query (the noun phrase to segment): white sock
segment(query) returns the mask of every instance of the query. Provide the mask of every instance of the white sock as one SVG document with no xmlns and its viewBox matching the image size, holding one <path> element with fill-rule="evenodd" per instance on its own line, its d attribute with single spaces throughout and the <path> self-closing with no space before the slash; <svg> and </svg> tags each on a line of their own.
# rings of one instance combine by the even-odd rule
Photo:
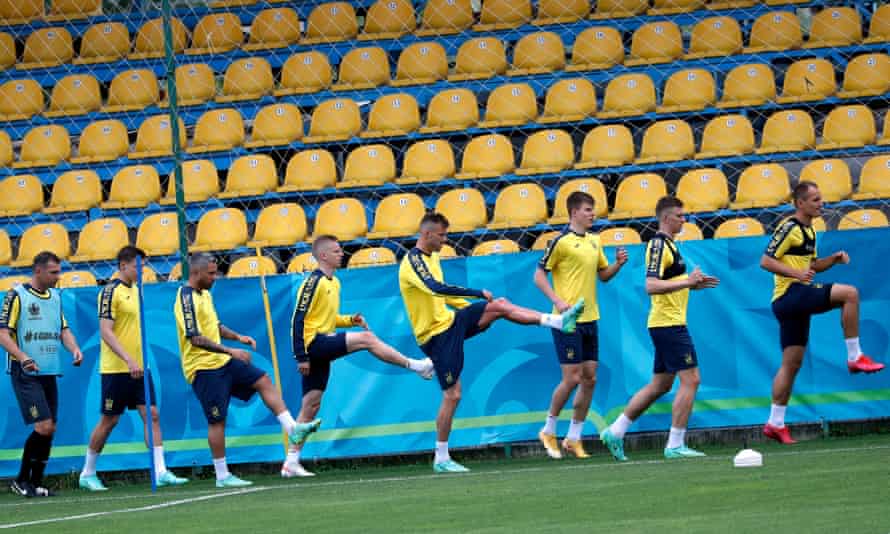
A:
<svg viewBox="0 0 890 534">
<path fill-rule="evenodd" d="M 298 464 L 300 460 L 300 454 L 302 452 L 298 449 L 289 449 L 287 453 L 286 459 L 285 463 L 290 464 Z"/>
<path fill-rule="evenodd" d="M 96 467 L 97 459 L 99 454 L 88 447 L 86 455 L 85 460 L 84 466 L 81 473 L 81 476 L 92 476 L 96 475 Z"/>
<path fill-rule="evenodd" d="M 407 358 L 407 368 L 415 372 L 421 372 L 424 368 L 423 360 Z"/>
<path fill-rule="evenodd" d="M 448 447 L 448 442 L 446 441 L 442 442 L 438 441 L 436 443 L 435 458 L 434 463 L 441 463 L 450 460 L 450 457 Z"/>
<path fill-rule="evenodd" d="M 768 423 L 773 426 L 777 428 L 782 428 L 786 425 L 784 423 L 786 408 L 788 407 L 772 404 Z"/>
<path fill-rule="evenodd" d="M 213 463 L 217 480 L 224 480 L 230 476 L 227 466 L 226 459 L 227 458 L 223 457 L 221 458 L 214 458 Z"/>
<path fill-rule="evenodd" d="M 583 427 L 585 421 L 578 422 L 573 419 L 572 418 L 566 439 L 574 441 L 580 440 Z"/>
<path fill-rule="evenodd" d="M 681 428 L 671 427 L 670 429 L 668 442 L 666 447 L 670 449 L 676 448 L 684 446 L 685 442 L 685 438 L 686 428 Z"/>
<path fill-rule="evenodd" d="M 633 421 L 628 418 L 623 412 L 612 424 L 610 428 L 611 433 L 617 438 L 622 439 L 625 435 Z"/>
<path fill-rule="evenodd" d="M 562 329 L 563 325 L 563 319 L 562 315 L 556 314 L 541 314 L 540 325 L 555 329 Z"/>
<path fill-rule="evenodd" d="M 167 471 L 164 458 L 163 446 L 155 446 L 153 449 L 153 454 L 156 474 L 159 476 L 163 474 Z"/>
<path fill-rule="evenodd" d="M 545 424 L 542 430 L 543 433 L 551 435 L 555 435 L 557 426 L 558 416 L 554 416 L 548 414 L 546 419 Z"/>
<path fill-rule="evenodd" d="M 848 357 L 848 361 L 855 361 L 862 353 L 860 346 L 859 337 L 855 337 L 853 338 L 846 338 L 845 341 L 847 349 Z"/>
<path fill-rule="evenodd" d="M 286 410 L 276 416 L 286 434 L 292 434 L 296 426 L 296 422 L 289 411 L 290 410 Z"/>
</svg>

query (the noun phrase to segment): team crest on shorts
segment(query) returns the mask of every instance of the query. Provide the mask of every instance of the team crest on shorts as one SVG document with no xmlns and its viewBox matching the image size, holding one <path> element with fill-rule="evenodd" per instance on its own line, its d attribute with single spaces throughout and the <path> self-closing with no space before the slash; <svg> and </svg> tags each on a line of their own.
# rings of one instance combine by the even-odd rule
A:
<svg viewBox="0 0 890 534">
<path fill-rule="evenodd" d="M 112 398 L 106 398 L 104 404 L 106 412 L 107 411 L 111 411 L 113 408 L 114 403 Z"/>
<path fill-rule="evenodd" d="M 449 384 L 453 383 L 453 377 L 451 373 L 452 372 L 447 372 L 445 378 L 446 382 Z"/>
<path fill-rule="evenodd" d="M 211 415 L 216 418 L 220 417 L 220 412 L 217 406 L 213 406 L 211 409 Z"/>
<path fill-rule="evenodd" d="M 687 353 L 685 356 L 685 362 L 687 365 L 691 365 L 693 362 L 693 358 L 691 353 Z"/>
<path fill-rule="evenodd" d="M 566 353 L 567 360 L 568 359 L 574 359 L 575 355 L 575 353 L 574 349 L 570 347 L 571 348 L 567 348 Z"/>
<path fill-rule="evenodd" d="M 39 412 L 37 407 L 36 405 L 32 405 L 29 410 L 30 414 L 33 419 L 35 419 L 39 416 Z"/>
</svg>

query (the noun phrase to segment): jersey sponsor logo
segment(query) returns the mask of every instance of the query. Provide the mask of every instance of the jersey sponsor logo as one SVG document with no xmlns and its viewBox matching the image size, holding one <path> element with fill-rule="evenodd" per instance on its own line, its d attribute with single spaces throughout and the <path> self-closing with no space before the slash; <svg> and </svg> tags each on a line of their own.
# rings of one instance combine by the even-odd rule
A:
<svg viewBox="0 0 890 534">
<path fill-rule="evenodd" d="M 60 334 L 57 332 L 37 332 L 27 331 L 23 337 L 24 342 L 29 343 L 33 341 L 52 341 L 60 339 Z"/>
</svg>

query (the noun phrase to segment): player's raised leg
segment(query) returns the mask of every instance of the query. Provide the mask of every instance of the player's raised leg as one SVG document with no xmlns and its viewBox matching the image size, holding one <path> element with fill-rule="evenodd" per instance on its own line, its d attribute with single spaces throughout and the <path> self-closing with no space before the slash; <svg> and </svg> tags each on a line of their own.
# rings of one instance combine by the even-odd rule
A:
<svg viewBox="0 0 890 534">
<path fill-rule="evenodd" d="M 490 302 L 486 305 L 485 310 L 479 322 L 479 327 L 484 330 L 492 323 L 501 318 L 518 324 L 529 325 L 540 325 L 568 333 L 575 332 L 577 319 L 583 311 L 585 304 L 583 298 L 579 300 L 567 310 L 560 314 L 553 314 L 543 313 L 516 305 L 505 298 L 492 299 L 490 293 L 483 290 Z"/>
<path fill-rule="evenodd" d="M 366 350 L 380 360 L 398 367 L 406 368 L 416 373 L 424 379 L 432 378 L 434 371 L 432 362 L 429 358 L 419 359 L 408 358 L 391 346 L 383 342 L 370 329 L 363 332 L 350 332 L 346 333 L 347 350 L 351 353 L 362 350 Z"/>
<path fill-rule="evenodd" d="M 884 364 L 878 363 L 861 351 L 859 336 L 859 309 L 860 303 L 859 292 L 855 287 L 844 284 L 831 284 L 830 299 L 833 304 L 841 306 L 841 323 L 847 351 L 847 362 L 848 370 L 851 374 L 862 373 L 874 373 L 884 369 Z"/>
</svg>

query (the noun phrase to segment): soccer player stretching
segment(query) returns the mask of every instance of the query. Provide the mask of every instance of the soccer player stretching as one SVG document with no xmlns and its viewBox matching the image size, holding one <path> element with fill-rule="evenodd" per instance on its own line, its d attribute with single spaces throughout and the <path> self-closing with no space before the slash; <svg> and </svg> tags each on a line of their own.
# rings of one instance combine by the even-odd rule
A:
<svg viewBox="0 0 890 534">
<path fill-rule="evenodd" d="M 97 460 L 111 432 L 115 427 L 125 409 L 137 409 L 145 425 L 146 445 L 147 441 L 146 401 L 143 380 L 143 357 L 139 311 L 139 291 L 137 285 L 137 257 L 145 258 L 145 253 L 141 249 L 131 246 L 124 246 L 117 255 L 120 278 L 112 281 L 100 292 L 98 302 L 99 327 L 101 339 L 100 355 L 101 395 L 100 419 L 91 435 L 83 469 L 79 478 L 79 486 L 90 491 L 103 491 L 107 489 L 96 475 Z M 154 447 L 153 451 L 157 486 L 174 486 L 186 483 L 188 479 L 177 477 L 166 469 L 157 406 L 151 405 L 151 415 Z M 156 403 L 153 382 L 149 376 L 152 400 Z"/>
<path fill-rule="evenodd" d="M 717 278 L 703 274 L 697 266 L 690 274 L 673 239 L 681 230 L 685 220 L 682 201 L 674 197 L 665 196 L 656 203 L 656 213 L 659 223 L 658 233 L 648 242 L 646 253 L 646 291 L 651 298 L 648 328 L 655 349 L 652 381 L 633 396 L 622 414 L 608 427 L 603 430 L 599 437 L 618 461 L 627 461 L 623 448 L 623 438 L 630 425 L 659 398 L 671 390 L 675 377 L 679 376 L 680 384 L 673 403 L 671 428 L 664 455 L 668 459 L 704 456 L 705 454 L 685 446 L 686 428 L 700 380 L 696 352 L 686 325 L 686 319 L 689 291 L 715 287 L 720 283 Z"/>
<path fill-rule="evenodd" d="M 849 263 L 849 256 L 842 250 L 824 258 L 817 258 L 815 229 L 811 226 L 813 219 L 821 215 L 822 201 L 820 191 L 815 183 L 802 181 L 793 190 L 795 214 L 777 227 L 760 263 L 762 268 L 774 274 L 775 285 L 772 300 L 772 310 L 779 322 L 782 363 L 773 381 L 771 413 L 762 431 L 765 436 L 785 444 L 795 443 L 784 423 L 785 414 L 795 378 L 801 366 L 808 340 L 811 316 L 840 307 L 842 326 L 847 348 L 849 373 L 875 373 L 885 368 L 861 352 L 859 341 L 859 296 L 856 287 L 843 284 L 813 284 L 812 280 L 815 274 L 829 269 L 835 265 Z"/>
<path fill-rule="evenodd" d="M 247 351 L 221 345 L 221 338 L 237 341 L 256 349 L 256 341 L 250 337 L 238 334 L 219 322 L 210 292 L 217 275 L 216 259 L 205 253 L 197 253 L 190 258 L 188 283 L 178 290 L 174 307 L 184 375 L 200 402 L 208 423 L 208 441 L 212 455 L 217 487 L 239 487 L 253 484 L 235 476 L 228 471 L 225 455 L 225 421 L 231 396 L 247 402 L 257 391 L 266 405 L 277 417 L 292 444 L 301 443 L 321 422 L 296 423 L 267 374 L 250 363 L 250 355 Z"/>
<path fill-rule="evenodd" d="M 573 415 L 567 436 L 562 443 L 563 448 L 579 458 L 589 457 L 581 442 L 581 433 L 590 405 L 595 385 L 598 360 L 598 340 L 597 323 L 599 312 L 596 297 L 596 277 L 605 282 L 613 278 L 629 258 L 625 249 L 619 248 L 616 254 L 616 263 L 609 265 L 601 244 L 599 236 L 590 232 L 596 217 L 594 211 L 594 199 L 587 193 L 576 191 L 569 195 L 566 202 L 570 220 L 568 228 L 551 241 L 534 275 L 535 285 L 553 302 L 555 312 L 564 312 L 570 308 L 569 302 L 575 302 L 583 298 L 586 303 L 574 333 L 566 333 L 553 329 L 552 333 L 557 356 L 562 372 L 562 380 L 553 392 L 550 407 L 544 427 L 538 435 L 550 458 L 562 458 L 556 439 L 556 425 L 560 413 L 572 392 L 578 387 L 573 406 Z M 548 280 L 547 272 L 553 275 L 553 287 Z"/>
<path fill-rule="evenodd" d="M 324 235 L 315 239 L 312 246 L 312 253 L 320 266 L 304 280 L 297 293 L 297 300 L 292 322 L 292 336 L 293 350 L 302 378 L 303 400 L 297 422 L 308 422 L 314 419 L 320 409 L 322 397 L 329 380 L 331 362 L 350 353 L 366 350 L 382 361 L 411 370 L 427 380 L 433 377 L 433 365 L 430 359 L 418 360 L 407 358 L 392 347 L 384 343 L 372 332 L 361 314 L 349 315 L 339 315 L 340 297 L 340 282 L 333 274 L 342 263 L 343 251 L 335 236 Z M 299 464 L 301 445 L 291 446 L 281 470 L 282 477 L 314 476 Z M 336 328 L 347 328 L 353 326 L 364 328 L 363 332 L 336 332 Z"/>
<path fill-rule="evenodd" d="M 444 283 L 438 252 L 447 239 L 448 219 L 440 213 L 429 213 L 423 217 L 420 226 L 420 236 L 415 247 L 406 254 L 401 263 L 399 273 L 400 290 L 414 334 L 420 347 L 432 360 L 443 396 L 436 422 L 437 436 L 434 465 L 435 473 L 462 472 L 469 470 L 450 459 L 448 441 L 454 415 L 461 396 L 460 377 L 464 361 L 464 340 L 474 336 L 487 328 L 495 320 L 503 318 L 519 324 L 540 325 L 569 332 L 574 331 L 577 318 L 585 306 L 581 300 L 561 315 L 545 314 L 517 306 L 502 298 L 494 300 L 490 291 L 464 288 Z M 486 299 L 471 304 L 465 298 Z"/>
</svg>

